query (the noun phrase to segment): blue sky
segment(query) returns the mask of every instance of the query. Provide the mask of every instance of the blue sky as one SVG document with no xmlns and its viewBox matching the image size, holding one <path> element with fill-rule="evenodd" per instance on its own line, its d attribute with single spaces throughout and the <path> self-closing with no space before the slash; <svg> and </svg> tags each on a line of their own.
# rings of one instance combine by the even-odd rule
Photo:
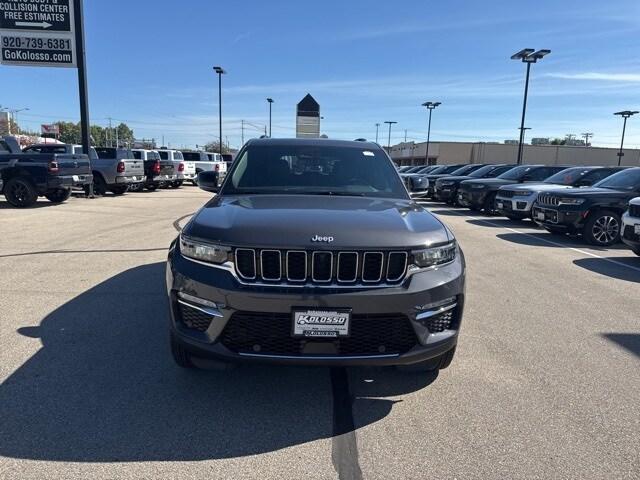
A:
<svg viewBox="0 0 640 480">
<path fill-rule="evenodd" d="M 229 71 L 223 79 L 224 133 L 232 146 L 240 146 L 241 119 L 259 126 L 268 122 L 267 97 L 274 97 L 273 136 L 295 135 L 295 105 L 308 91 L 319 101 L 324 118 L 321 131 L 334 138 L 375 138 L 375 123 L 395 120 L 392 143 L 405 138 L 422 142 L 426 137 L 426 114 L 420 104 L 429 99 L 443 102 L 433 117 L 432 136 L 434 140 L 500 141 L 518 136 L 525 66 L 508 58 L 524 47 L 552 49 L 552 54 L 533 67 L 527 118 L 528 136 L 560 136 L 594 132 L 593 145 L 617 146 L 622 122 L 611 113 L 623 109 L 640 109 L 640 3 L 636 0 L 594 1 L 415 1 L 245 1 L 85 0 L 91 119 L 93 123 L 107 125 L 107 117 L 127 121 L 138 137 L 153 137 L 175 146 L 193 146 L 217 138 L 217 81 L 211 67 L 219 64 Z M 20 123 L 34 128 L 51 120 L 78 120 L 76 72 L 71 69 L 31 68 L 0 66 L 0 105 L 31 110 L 20 114 Z M 640 147 L 640 115 L 629 122 L 626 145 Z M 258 128 L 248 127 L 245 138 L 259 134 Z M 386 133 L 380 133 L 380 143 L 386 143 Z"/>
</svg>

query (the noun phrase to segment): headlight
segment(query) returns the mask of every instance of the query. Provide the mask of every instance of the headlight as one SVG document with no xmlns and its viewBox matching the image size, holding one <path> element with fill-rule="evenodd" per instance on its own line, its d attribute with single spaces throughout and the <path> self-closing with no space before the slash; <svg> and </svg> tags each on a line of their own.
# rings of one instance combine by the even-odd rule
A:
<svg viewBox="0 0 640 480">
<path fill-rule="evenodd" d="M 471 188 L 476 189 L 481 189 L 485 187 L 485 185 L 483 184 L 473 184 L 472 183 Z"/>
<path fill-rule="evenodd" d="M 559 201 L 559 205 L 581 205 L 585 201 L 584 199 L 574 198 L 560 198 Z"/>
<path fill-rule="evenodd" d="M 231 248 L 218 245 L 201 243 L 193 240 L 183 235 L 180 235 L 180 250 L 183 256 L 210 263 L 222 264 L 227 261 Z"/>
<path fill-rule="evenodd" d="M 514 196 L 528 196 L 532 194 L 534 192 L 523 190 L 514 190 L 513 193 Z"/>
<path fill-rule="evenodd" d="M 455 259 L 456 253 L 456 242 L 454 241 L 442 246 L 429 248 L 421 250 L 412 251 L 413 259 L 413 263 L 419 267 L 423 268 L 435 266 L 451 262 Z"/>
</svg>

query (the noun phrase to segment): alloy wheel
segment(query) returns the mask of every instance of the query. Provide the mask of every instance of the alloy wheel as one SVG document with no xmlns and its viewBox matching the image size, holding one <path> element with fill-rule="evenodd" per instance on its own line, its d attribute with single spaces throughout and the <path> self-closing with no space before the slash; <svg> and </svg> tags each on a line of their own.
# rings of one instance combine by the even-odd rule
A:
<svg viewBox="0 0 640 480">
<path fill-rule="evenodd" d="M 618 236 L 620 231 L 620 226 L 618 220 L 614 217 L 606 215 L 597 219 L 593 224 L 592 231 L 593 236 L 599 243 L 606 244 L 613 243 Z"/>
</svg>

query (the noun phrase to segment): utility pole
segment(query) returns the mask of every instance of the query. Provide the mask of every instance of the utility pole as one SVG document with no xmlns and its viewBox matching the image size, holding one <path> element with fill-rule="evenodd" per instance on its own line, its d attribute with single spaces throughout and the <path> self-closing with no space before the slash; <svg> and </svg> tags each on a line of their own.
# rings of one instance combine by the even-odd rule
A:
<svg viewBox="0 0 640 480">
<path fill-rule="evenodd" d="M 109 123 L 109 127 L 108 134 L 109 132 L 108 138 L 108 142 L 109 142 L 108 146 L 111 147 L 112 147 L 112 132 L 113 134 L 112 125 L 112 118 L 110 117 L 108 117 Z"/>
<path fill-rule="evenodd" d="M 390 147 L 391 129 L 392 125 L 399 123 L 396 121 L 385 121 L 384 123 L 388 124 L 389 125 L 388 136 L 388 145 L 387 147 L 388 153 L 390 156 Z"/>
<path fill-rule="evenodd" d="M 375 124 L 376 128 L 376 133 L 375 140 L 376 138 L 375 142 L 378 143 L 378 136 L 380 123 L 377 123 Z"/>
<path fill-rule="evenodd" d="M 404 132 L 404 141 L 406 144 L 407 138 L 407 129 L 405 129 Z"/>
<path fill-rule="evenodd" d="M 244 120 L 241 120 L 241 142 L 243 146 L 244 144 Z"/>
<path fill-rule="evenodd" d="M 588 147 L 589 145 L 589 139 L 591 136 L 592 138 L 594 134 L 592 133 L 582 133 L 581 136 L 585 138 L 585 146 Z"/>
</svg>

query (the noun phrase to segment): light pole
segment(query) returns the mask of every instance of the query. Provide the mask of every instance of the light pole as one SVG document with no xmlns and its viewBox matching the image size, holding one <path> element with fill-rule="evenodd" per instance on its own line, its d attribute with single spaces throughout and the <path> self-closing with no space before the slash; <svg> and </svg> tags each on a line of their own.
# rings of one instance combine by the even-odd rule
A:
<svg viewBox="0 0 640 480">
<path fill-rule="evenodd" d="M 17 114 L 23 111 L 28 111 L 31 109 L 27 108 L 23 108 L 21 109 L 17 109 L 9 110 L 10 114 L 9 127 L 9 133 L 11 136 L 11 124 L 13 123 L 19 126 L 18 123 L 18 118 Z M 15 133 L 20 134 L 19 130 Z"/>
<path fill-rule="evenodd" d="M 219 100 L 219 152 L 221 156 L 223 152 L 222 127 L 222 106 L 221 81 L 222 75 L 228 73 L 224 69 L 218 66 L 214 66 L 213 69 L 218 74 L 219 86 L 218 92 Z"/>
<path fill-rule="evenodd" d="M 628 111 L 620 111 L 613 114 L 620 116 L 624 119 L 622 135 L 620 149 L 617 155 L 618 157 L 618 166 L 620 166 L 622 158 L 624 155 L 623 150 L 624 140 L 626 128 L 627 119 L 632 116 L 640 112 L 636 111 L 632 111 L 626 110 Z"/>
<path fill-rule="evenodd" d="M 376 138 L 375 142 L 378 143 L 378 136 L 380 123 L 377 123 L 375 124 L 376 128 L 376 133 L 375 140 Z"/>
<path fill-rule="evenodd" d="M 388 144 L 388 149 L 387 147 L 388 153 L 390 156 L 390 146 L 391 128 L 393 126 L 391 125 L 399 123 L 396 121 L 385 121 L 384 123 L 389 125 Z"/>
<path fill-rule="evenodd" d="M 421 105 L 427 108 L 429 112 L 428 123 L 427 145 L 426 146 L 426 158 L 427 166 L 429 163 L 429 157 L 430 135 L 431 123 L 432 113 L 434 109 L 441 105 L 441 102 L 426 102 Z"/>
<path fill-rule="evenodd" d="M 520 130 L 520 138 L 518 151 L 517 164 L 521 164 L 522 160 L 524 129 L 527 101 L 531 65 L 550 53 L 552 52 L 547 49 L 543 49 L 536 51 L 533 49 L 527 48 L 518 52 L 511 56 L 511 60 L 520 60 L 527 65 L 522 115 Z"/>
<path fill-rule="evenodd" d="M 269 138 L 273 137 L 272 136 L 272 103 L 275 101 L 271 98 L 268 98 L 266 99 L 269 105 Z"/>
</svg>

